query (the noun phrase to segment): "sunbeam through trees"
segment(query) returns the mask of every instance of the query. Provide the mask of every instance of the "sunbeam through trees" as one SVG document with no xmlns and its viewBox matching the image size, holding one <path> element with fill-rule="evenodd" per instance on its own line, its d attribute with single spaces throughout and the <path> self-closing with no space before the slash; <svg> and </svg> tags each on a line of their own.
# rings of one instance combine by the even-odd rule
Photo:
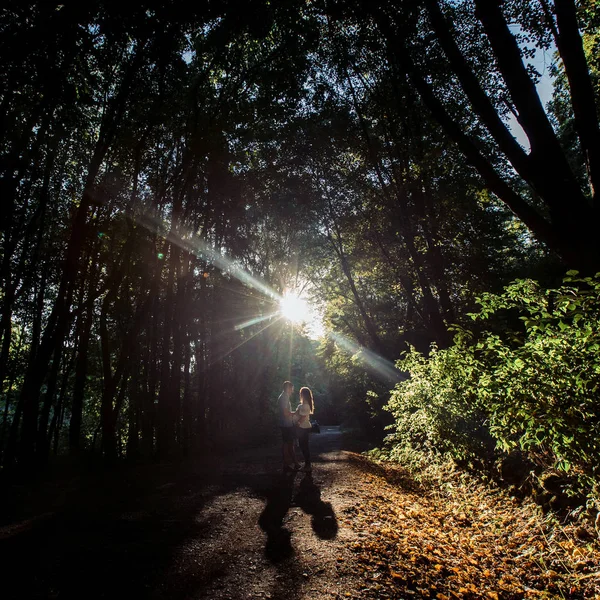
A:
<svg viewBox="0 0 600 600">
<path fill-rule="evenodd" d="M 377 449 L 377 457 L 395 460 L 414 470 L 449 463 L 513 486 L 516 494 L 534 495 L 546 509 L 597 511 L 600 480 L 599 411 L 600 131 L 600 10 L 595 0 L 326 0 L 178 2 L 33 2 L 10 0 L 0 10 L 0 282 L 0 461 L 3 475 L 32 475 L 54 465 L 110 465 L 200 457 L 250 444 L 270 444 L 277 434 L 277 398 L 283 381 L 312 388 L 321 425 L 337 425 Z M 560 480 L 560 491 L 546 489 L 548 476 Z M 540 88 L 552 90 L 549 103 L 540 98 Z"/>
</svg>

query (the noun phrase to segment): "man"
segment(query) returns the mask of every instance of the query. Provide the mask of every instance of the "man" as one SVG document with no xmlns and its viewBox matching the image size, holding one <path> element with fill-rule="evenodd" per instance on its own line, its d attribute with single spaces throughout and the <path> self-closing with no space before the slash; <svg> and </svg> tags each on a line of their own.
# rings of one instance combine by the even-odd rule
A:
<svg viewBox="0 0 600 600">
<path fill-rule="evenodd" d="M 293 385 L 290 381 L 285 381 L 283 385 L 283 390 L 278 400 L 279 422 L 282 434 L 283 450 L 283 468 L 284 472 L 291 472 L 300 468 L 296 460 L 294 448 L 294 425 L 290 402 L 290 397 L 294 390 Z"/>
</svg>

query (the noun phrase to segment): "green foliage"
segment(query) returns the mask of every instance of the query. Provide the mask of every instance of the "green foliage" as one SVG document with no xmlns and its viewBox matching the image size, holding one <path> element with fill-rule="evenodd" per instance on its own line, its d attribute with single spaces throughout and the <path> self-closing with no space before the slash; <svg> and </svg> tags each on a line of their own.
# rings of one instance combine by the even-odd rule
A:
<svg viewBox="0 0 600 600">
<path fill-rule="evenodd" d="M 481 355 L 483 367 L 479 381 L 479 400 L 489 413 L 491 432 L 505 451 L 517 447 L 530 452 L 551 452 L 558 468 L 567 471 L 574 468 L 587 478 L 594 474 L 594 463 L 600 454 L 598 392 L 600 382 L 599 335 L 598 331 L 600 311 L 600 278 L 578 279 L 575 271 L 569 272 L 563 286 L 556 289 L 543 290 L 530 280 L 517 281 L 500 296 L 488 295 L 480 299 L 481 311 L 473 316 L 474 320 L 487 320 L 501 311 L 517 309 L 525 331 L 508 331 L 503 334 L 484 332 L 475 349 Z"/>
<path fill-rule="evenodd" d="M 460 84 L 456 69 L 431 26 L 431 11 L 425 3 L 333 3 L 257 0 L 241 19 L 238 4 L 217 1 L 208 6 L 167 2 L 144 4 L 10 2 L 0 16 L 0 29 L 10 43 L 0 44 L 0 102 L 4 110 L 0 138 L 0 184 L 6 216 L 0 224 L 0 457 L 2 464 L 44 463 L 52 440 L 54 452 L 97 449 L 107 456 L 166 456 L 190 452 L 225 438 L 237 439 L 266 421 L 283 378 L 314 388 L 319 421 L 345 424 L 381 438 L 386 424 L 396 417 L 395 447 L 472 462 L 490 453 L 490 430 L 503 447 L 550 448 L 567 466 L 595 455 L 584 435 L 569 444 L 574 456 L 554 449 L 564 429 L 534 431 L 518 414 L 523 405 L 528 416 L 549 394 L 547 378 L 586 361 L 536 365 L 527 346 L 537 338 L 541 354 L 564 355 L 559 339 L 540 337 L 537 313 L 523 312 L 536 326 L 516 320 L 510 298 L 484 297 L 477 322 L 490 320 L 492 331 L 472 339 L 462 330 L 453 349 L 433 352 L 428 361 L 411 351 L 404 361 L 413 378 L 394 393 L 390 413 L 382 409 L 390 383 L 388 364 L 411 344 L 422 351 L 435 339 L 442 349 L 452 343 L 446 325 L 461 320 L 481 290 L 497 291 L 505 283 L 536 268 L 548 276 L 548 254 L 503 202 L 501 194 L 470 164 L 408 75 L 403 60 L 411 59 L 457 127 L 475 141 L 482 157 L 542 220 L 568 197 L 574 219 L 552 218 L 553 224 L 579 224 L 564 240 L 591 240 L 594 226 L 573 195 L 523 176 Z M 502 119 L 512 110 L 510 90 L 472 2 L 440 2 L 449 28 L 482 90 Z M 313 342 L 278 319 L 273 294 L 305 283 L 328 328 L 348 344 L 326 339 L 318 353 Z M 550 48 L 552 36 L 540 5 L 508 2 L 502 7 L 516 34 L 529 72 L 536 48 Z M 581 188 L 590 188 L 565 72 L 557 85 L 551 115 Z M 584 45 L 597 91 L 598 19 L 592 0 L 579 6 Z M 588 246 L 582 245 L 569 264 L 587 264 Z M 565 315 L 558 333 L 569 340 L 571 323 Z M 561 182 L 561 173 L 550 166 L 543 175 Z M 514 388 L 520 377 L 536 397 Z M 578 419 L 591 413 L 587 405 L 576 409 Z M 592 393 L 586 379 L 581 381 L 581 395 Z M 540 382 L 527 382 L 529 364 Z M 511 335 L 500 325 L 519 323 Z"/>
<path fill-rule="evenodd" d="M 598 482 L 598 459 L 600 455 L 600 408 L 598 404 L 598 392 L 600 388 L 600 277 L 579 278 L 577 272 L 570 271 L 561 286 L 555 289 L 543 289 L 533 280 L 518 280 L 506 287 L 502 294 L 486 294 L 478 299 L 479 311 L 470 315 L 475 325 L 472 331 L 457 327 L 453 346 L 444 350 L 433 349 L 428 358 L 412 350 L 397 365 L 410 373 L 410 379 L 397 385 L 387 406 L 395 417 L 394 432 L 388 439 L 393 445 L 392 454 L 401 457 L 411 449 L 449 455 L 456 459 L 486 458 L 486 437 L 488 431 L 501 451 L 522 450 L 562 471 L 572 473 L 588 491 Z"/>
<path fill-rule="evenodd" d="M 471 463 L 489 457 L 492 444 L 485 427 L 485 414 L 478 405 L 475 382 L 476 367 L 474 355 L 468 352 L 468 346 L 461 343 L 440 351 L 434 345 L 428 358 L 412 348 L 397 364 L 401 369 L 410 373 L 410 378 L 398 384 L 392 393 L 387 408 L 394 416 L 393 433 L 387 437 L 391 457 L 410 464 L 414 467 L 436 455 L 441 458 L 449 457 L 459 462 Z"/>
</svg>

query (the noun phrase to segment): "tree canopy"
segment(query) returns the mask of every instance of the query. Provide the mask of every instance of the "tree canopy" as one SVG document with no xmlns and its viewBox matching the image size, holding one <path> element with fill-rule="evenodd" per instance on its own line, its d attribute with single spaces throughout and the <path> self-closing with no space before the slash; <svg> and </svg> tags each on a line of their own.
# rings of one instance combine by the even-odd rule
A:
<svg viewBox="0 0 600 600">
<path fill-rule="evenodd" d="M 599 16 L 594 0 L 431 0 L 405 2 L 349 0 L 219 1 L 192 5 L 158 0 L 133 4 L 96 0 L 86 3 L 6 2 L 0 16 L 0 188 L 2 197 L 0 331 L 0 447 L 3 467 L 25 469 L 45 465 L 52 456 L 92 453 L 112 462 L 122 457 L 170 458 L 207 449 L 226 440 L 263 436 L 273 429 L 274 399 L 284 378 L 313 387 L 322 419 L 356 424 L 382 435 L 384 426 L 414 413 L 396 388 L 391 415 L 382 409 L 391 388 L 406 376 L 393 363 L 411 347 L 426 355 L 432 343 L 440 350 L 452 348 L 457 328 L 466 328 L 478 298 L 500 293 L 514 279 L 527 277 L 554 290 L 568 269 L 580 272 L 583 298 L 600 268 L 600 237 Z M 313 306 L 327 335 L 316 341 L 309 327 L 283 318 L 278 300 L 286 293 L 303 295 Z M 515 405 L 499 406 L 496 396 L 487 404 L 468 407 L 487 419 L 508 447 L 507 421 L 538 415 L 539 402 L 515 417 Z M 545 107 L 536 85 L 550 79 L 555 92 Z M 570 319 L 581 309 L 593 323 L 595 304 L 576 301 Z M 546 73 L 539 70 L 540 55 L 552 63 Z M 400 369 L 424 369 L 416 358 Z M 556 456 L 572 456 L 557 441 Z M 535 354 L 536 341 L 520 341 Z M 584 369 L 589 355 L 573 359 Z"/>
</svg>

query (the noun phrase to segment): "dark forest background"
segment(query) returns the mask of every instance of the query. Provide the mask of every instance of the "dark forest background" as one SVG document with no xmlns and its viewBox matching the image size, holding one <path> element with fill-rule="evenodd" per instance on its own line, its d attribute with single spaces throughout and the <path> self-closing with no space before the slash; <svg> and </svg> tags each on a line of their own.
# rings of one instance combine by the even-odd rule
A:
<svg viewBox="0 0 600 600">
<path fill-rule="evenodd" d="M 311 0 L 158 2 L 5 2 L 0 13 L 0 195 L 2 204 L 0 266 L 0 450 L 3 469 L 29 470 L 61 457 L 97 456 L 106 460 L 172 458 L 267 438 L 275 429 L 274 405 L 283 379 L 314 388 L 319 420 L 361 430 L 380 442 L 391 424 L 386 453 L 409 462 L 436 455 L 480 466 L 518 451 L 537 467 L 570 475 L 589 492 L 598 480 L 598 313 L 600 146 L 600 15 L 594 0 L 334 1 Z M 316 341 L 305 328 L 277 317 L 279 294 L 302 289 L 322 316 L 328 335 Z M 552 76 L 553 99 L 544 107 L 535 85 Z M 533 65 L 543 51 L 549 60 L 544 74 Z"/>
</svg>

